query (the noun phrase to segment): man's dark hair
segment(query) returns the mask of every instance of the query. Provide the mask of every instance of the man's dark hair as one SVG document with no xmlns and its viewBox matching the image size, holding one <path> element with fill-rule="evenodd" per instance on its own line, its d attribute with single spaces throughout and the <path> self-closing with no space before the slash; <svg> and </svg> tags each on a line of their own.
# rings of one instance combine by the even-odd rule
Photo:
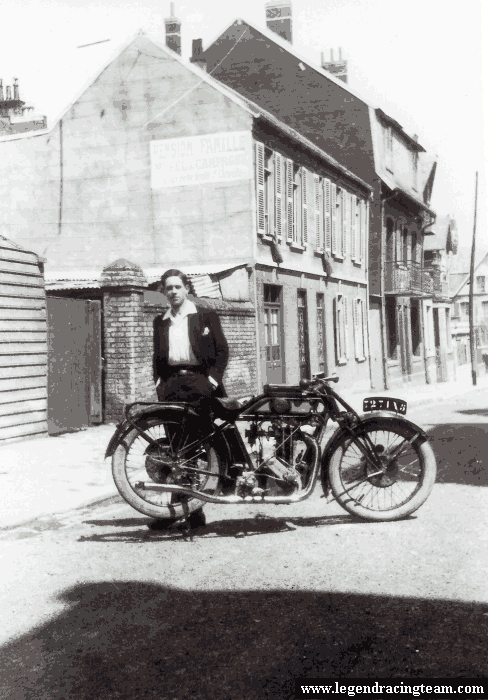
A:
<svg viewBox="0 0 488 700">
<path fill-rule="evenodd" d="M 161 279 L 162 289 L 164 293 L 166 281 L 169 277 L 179 277 L 187 288 L 191 288 L 190 282 L 186 274 L 177 269 L 169 269 L 162 275 Z"/>
</svg>

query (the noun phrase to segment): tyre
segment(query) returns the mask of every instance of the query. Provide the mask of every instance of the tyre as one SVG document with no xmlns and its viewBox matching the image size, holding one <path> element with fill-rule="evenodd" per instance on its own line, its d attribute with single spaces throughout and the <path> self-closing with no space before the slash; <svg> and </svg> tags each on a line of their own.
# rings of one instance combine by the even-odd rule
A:
<svg viewBox="0 0 488 700">
<path fill-rule="evenodd" d="M 147 419 L 138 424 L 155 443 L 149 444 L 136 429 L 131 428 L 119 443 L 112 457 L 112 470 L 114 481 L 121 496 L 134 508 L 142 514 L 162 520 L 178 520 L 201 508 L 203 504 L 201 500 L 182 495 L 150 490 L 141 487 L 141 482 L 172 483 L 193 487 L 210 494 L 216 495 L 220 488 L 220 476 L 223 463 L 222 445 L 218 442 L 212 445 L 204 444 L 182 458 L 179 453 L 200 438 L 202 425 L 198 418 L 189 418 L 182 429 L 181 414 L 176 412 L 169 412 L 163 416 Z M 171 467 L 176 464 L 183 468 L 185 464 L 191 467 L 211 472 L 212 476 L 182 470 L 176 478 Z"/>
<path fill-rule="evenodd" d="M 332 449 L 329 461 L 329 482 L 334 497 L 345 510 L 354 515 L 370 521 L 390 521 L 403 518 L 414 512 L 425 502 L 433 487 L 436 476 L 436 462 L 434 453 L 428 442 L 409 441 L 416 435 L 412 427 L 397 421 L 379 418 L 373 421 L 368 421 L 357 438 L 363 449 L 346 434 L 340 435 Z M 364 454 L 369 440 L 371 444 L 368 448 L 370 455 L 373 448 L 380 463 L 376 468 Z"/>
</svg>

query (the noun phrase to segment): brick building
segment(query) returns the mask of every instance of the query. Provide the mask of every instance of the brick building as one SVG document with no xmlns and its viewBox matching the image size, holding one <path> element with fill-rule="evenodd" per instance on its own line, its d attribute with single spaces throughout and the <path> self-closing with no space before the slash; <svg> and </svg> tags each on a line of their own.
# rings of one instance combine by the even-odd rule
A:
<svg viewBox="0 0 488 700">
<path fill-rule="evenodd" d="M 166 307 L 157 285 L 163 271 L 176 265 L 190 274 L 196 295 L 218 310 L 232 346 L 232 358 L 224 380 L 229 391 L 253 392 L 266 382 L 295 382 L 315 371 L 338 371 L 346 386 L 369 387 L 367 293 L 368 201 L 371 188 L 364 180 L 294 128 L 149 38 L 138 35 L 117 52 L 47 134 L 14 135 L 0 140 L 0 225 L 10 237 L 44 255 L 48 294 L 102 301 L 105 371 L 105 414 L 116 415 L 126 400 L 155 396 L 149 380 L 152 318 Z"/>
<path fill-rule="evenodd" d="M 400 124 L 379 108 L 375 107 L 347 85 L 347 66 L 340 55 L 339 61 L 322 61 L 323 67 L 316 66 L 297 52 L 292 45 L 291 2 L 267 2 L 267 29 L 262 29 L 240 18 L 220 32 L 216 40 L 203 50 L 199 39 L 195 43 L 199 49 L 194 61 L 224 84 L 269 112 L 333 157 L 372 188 L 373 194 L 369 211 L 369 318 L 371 353 L 371 380 L 374 387 L 394 386 L 403 382 L 424 382 L 430 380 L 423 350 L 426 333 L 421 301 L 431 292 L 423 269 L 423 234 L 435 217 L 429 205 L 436 169 L 435 158 L 428 155 L 415 136 L 408 135 Z M 331 250 L 331 269 L 343 266 L 340 254 Z"/>
</svg>

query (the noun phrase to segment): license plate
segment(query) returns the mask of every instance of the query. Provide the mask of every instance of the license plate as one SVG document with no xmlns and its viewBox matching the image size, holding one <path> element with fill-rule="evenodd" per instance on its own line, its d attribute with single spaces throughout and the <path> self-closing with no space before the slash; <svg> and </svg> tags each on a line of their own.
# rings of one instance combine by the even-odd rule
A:
<svg viewBox="0 0 488 700">
<path fill-rule="evenodd" d="M 386 410 L 395 412 L 400 414 L 405 415 L 407 411 L 407 405 L 406 401 L 389 397 L 372 397 L 363 399 L 363 411 L 365 412 L 379 410 Z"/>
</svg>

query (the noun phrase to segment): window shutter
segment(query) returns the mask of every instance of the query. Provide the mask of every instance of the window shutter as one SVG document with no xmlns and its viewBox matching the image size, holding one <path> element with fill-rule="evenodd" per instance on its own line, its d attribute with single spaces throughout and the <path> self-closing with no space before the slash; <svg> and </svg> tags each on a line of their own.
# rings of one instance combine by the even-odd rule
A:
<svg viewBox="0 0 488 700">
<path fill-rule="evenodd" d="M 320 177 L 314 173 L 313 180 L 314 178 L 314 222 L 316 246 L 316 250 L 319 252 L 323 252 L 323 231 L 321 209 L 321 188 Z"/>
<path fill-rule="evenodd" d="M 331 205 L 331 183 L 329 179 L 325 179 L 323 182 L 324 194 L 324 229 L 325 239 L 324 243 L 326 252 L 331 252 L 331 228 L 332 224 Z"/>
<path fill-rule="evenodd" d="M 257 232 L 262 235 L 265 234 L 265 212 L 264 189 L 264 146 L 262 143 L 256 142 L 256 184 L 257 206 Z"/>
<path fill-rule="evenodd" d="M 351 258 L 353 261 L 357 261 L 357 250 L 358 228 L 358 220 L 359 210 L 357 197 L 353 196 L 351 206 L 351 216 L 352 220 L 351 225 Z"/>
<path fill-rule="evenodd" d="M 353 302 L 353 315 L 354 335 L 355 355 L 356 359 L 359 359 L 361 354 L 360 349 L 360 344 L 359 321 L 359 304 L 360 300 L 356 298 L 352 300 Z"/>
<path fill-rule="evenodd" d="M 362 332 L 362 350 L 363 356 L 365 359 L 368 355 L 368 339 L 367 316 L 367 312 L 365 300 L 361 298 L 360 303 L 361 314 Z"/>
<path fill-rule="evenodd" d="M 283 219 L 282 218 L 282 204 L 283 184 L 282 157 L 280 153 L 275 153 L 275 174 L 275 234 L 278 240 L 281 240 L 282 236 Z"/>
<path fill-rule="evenodd" d="M 339 308 L 340 304 L 340 297 L 336 296 L 333 303 L 334 309 L 334 317 L 335 339 L 336 363 L 339 364 L 341 360 L 341 342 L 342 330 L 340 326 Z"/>
<path fill-rule="evenodd" d="M 308 174 L 306 169 L 302 167 L 301 172 L 301 199 L 302 209 L 301 213 L 302 217 L 302 231 L 301 244 L 306 245 L 308 241 Z"/>
<path fill-rule="evenodd" d="M 346 361 L 349 357 L 349 342 L 348 319 L 348 302 L 347 298 L 343 295 L 343 314 L 344 336 L 344 354 Z"/>
<path fill-rule="evenodd" d="M 293 207 L 293 190 L 294 186 L 293 177 L 293 161 L 287 158 L 286 163 L 286 196 L 287 218 L 287 241 L 292 242 L 293 240 L 293 218 L 294 214 Z"/>
<path fill-rule="evenodd" d="M 337 254 L 337 201 L 337 187 L 333 182 L 331 185 L 331 249 L 333 254 Z"/>
<path fill-rule="evenodd" d="M 454 302 L 454 317 L 459 317 L 460 315 L 460 309 L 459 302 Z"/>
<path fill-rule="evenodd" d="M 346 240 L 347 236 L 348 216 L 348 205 L 349 193 L 343 189 L 342 192 L 341 202 L 342 224 L 342 231 L 340 248 L 342 256 L 345 257 L 346 253 Z"/>
<path fill-rule="evenodd" d="M 360 201 L 359 216 L 359 228 L 358 253 L 357 262 L 362 263 L 363 259 L 363 254 L 365 247 L 366 235 L 367 213 L 367 209 L 366 204 L 363 199 Z"/>
</svg>

